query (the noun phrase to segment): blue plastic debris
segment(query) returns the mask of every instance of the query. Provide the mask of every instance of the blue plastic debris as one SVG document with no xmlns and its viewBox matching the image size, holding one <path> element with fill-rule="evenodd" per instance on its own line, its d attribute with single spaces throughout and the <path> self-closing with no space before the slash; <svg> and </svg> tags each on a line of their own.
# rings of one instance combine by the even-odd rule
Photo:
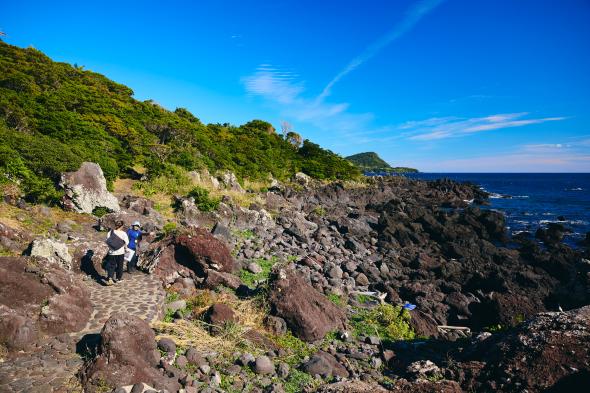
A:
<svg viewBox="0 0 590 393">
<path fill-rule="evenodd" d="M 406 302 L 402 307 L 407 310 L 410 311 L 415 309 L 416 307 L 417 306 L 408 302 Z"/>
</svg>

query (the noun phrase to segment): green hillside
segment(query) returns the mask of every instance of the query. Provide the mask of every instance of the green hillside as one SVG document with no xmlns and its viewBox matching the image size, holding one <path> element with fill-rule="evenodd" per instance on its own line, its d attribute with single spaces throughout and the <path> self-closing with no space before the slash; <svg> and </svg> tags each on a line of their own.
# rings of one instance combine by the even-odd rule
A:
<svg viewBox="0 0 590 393">
<path fill-rule="evenodd" d="M 354 164 L 363 171 L 368 172 L 380 172 L 403 173 L 414 173 L 419 171 L 413 168 L 401 167 L 392 167 L 385 161 L 379 157 L 377 153 L 373 152 L 363 152 L 365 153 L 360 153 L 346 157 L 346 159 Z"/>
<path fill-rule="evenodd" d="M 212 171 L 227 169 L 236 173 L 239 178 L 265 180 L 271 175 L 278 179 L 287 179 L 299 170 L 319 179 L 350 179 L 360 175 L 359 170 L 343 158 L 307 140 L 300 145 L 293 143 L 293 138 L 284 138 L 277 134 L 270 123 L 260 120 L 253 120 L 241 126 L 234 126 L 226 123 L 204 124 L 186 109 L 179 108 L 172 112 L 149 100 L 141 102 L 133 98 L 133 91 L 128 87 L 112 81 L 102 75 L 69 64 L 55 62 L 36 49 L 15 47 L 0 41 L 0 185 L 17 187 L 32 201 L 55 201 L 60 196 L 55 186 L 61 172 L 76 169 L 82 161 L 92 161 L 100 164 L 109 183 L 137 164 L 144 166 L 149 176 L 173 176 L 179 172 L 206 168 Z"/>
</svg>

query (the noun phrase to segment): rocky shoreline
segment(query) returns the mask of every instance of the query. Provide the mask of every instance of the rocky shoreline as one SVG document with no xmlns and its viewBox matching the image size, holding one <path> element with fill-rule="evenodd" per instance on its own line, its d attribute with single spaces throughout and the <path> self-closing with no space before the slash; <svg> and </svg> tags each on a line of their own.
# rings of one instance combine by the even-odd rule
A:
<svg viewBox="0 0 590 393">
<path fill-rule="evenodd" d="M 92 311 L 90 303 L 78 300 L 87 296 L 84 283 L 101 272 L 100 263 L 106 251 L 100 230 L 119 218 L 128 223 L 138 219 L 150 233 L 140 264 L 145 274 L 157 278 L 168 294 L 168 301 L 161 305 L 161 321 L 151 326 L 142 318 L 121 314 L 105 315 L 105 325 L 88 348 L 76 350 L 86 359 L 76 378 L 86 392 L 145 392 L 151 389 L 183 392 L 246 391 L 282 392 L 287 391 L 368 392 L 387 390 L 405 392 L 540 392 L 575 391 L 590 382 L 590 257 L 588 248 L 573 249 L 561 243 L 565 229 L 554 224 L 536 234 L 508 237 L 503 213 L 485 208 L 488 195 L 474 185 L 441 180 L 426 182 L 399 177 L 366 179 L 364 183 L 318 183 L 301 174 L 289 185 L 275 183 L 246 208 L 226 196 L 214 212 L 201 212 L 191 197 L 176 197 L 175 230 L 164 230 L 164 219 L 149 200 L 131 195 L 118 195 L 120 210 L 93 221 L 51 229 L 56 244 L 38 244 L 47 240 L 33 239 L 3 224 L 2 242 L 29 256 L 1 257 L 0 342 L 6 349 L 3 366 L 16 361 L 45 337 L 80 332 Z M 0 371 L 0 391 L 30 391 L 18 387 Z M 101 189 L 83 200 L 91 211 L 107 189 Z M 220 183 L 229 189 L 238 190 L 234 176 Z M 24 211 L 34 209 L 18 201 L 10 201 Z M 23 301 L 14 302 L 13 291 L 19 291 Z M 86 179 L 82 173 L 64 179 Z M 73 316 L 69 304 L 79 307 Z M 21 287 L 24 277 L 32 282 Z M 28 288 L 37 288 L 33 297 Z"/>
</svg>

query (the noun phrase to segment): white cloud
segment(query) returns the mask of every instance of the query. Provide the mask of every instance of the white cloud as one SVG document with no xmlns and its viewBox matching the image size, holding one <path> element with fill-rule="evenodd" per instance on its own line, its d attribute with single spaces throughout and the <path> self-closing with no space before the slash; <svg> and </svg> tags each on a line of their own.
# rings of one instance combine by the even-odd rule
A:
<svg viewBox="0 0 590 393">
<path fill-rule="evenodd" d="M 372 113 L 349 113 L 349 104 L 344 102 L 338 103 L 331 103 L 321 102 L 313 98 L 304 97 L 305 88 L 304 83 L 298 80 L 298 75 L 292 72 L 286 71 L 268 64 L 263 64 L 257 68 L 256 72 L 241 79 L 249 95 L 259 97 L 276 108 L 282 117 L 311 124 L 322 130 L 343 136 L 349 135 L 353 132 L 366 129 L 373 118 Z"/>
<path fill-rule="evenodd" d="M 486 131 L 524 126 L 534 124 L 538 124 L 553 121 L 558 121 L 566 119 L 565 117 L 554 117 L 523 119 L 528 114 L 527 112 L 516 113 L 498 114 L 483 117 L 469 118 L 458 118 L 454 117 L 438 118 L 432 118 L 420 121 L 412 121 L 404 123 L 398 126 L 398 129 L 404 131 L 406 137 L 411 140 L 422 141 L 427 141 L 464 136 L 475 133 Z"/>
<path fill-rule="evenodd" d="M 444 0 L 422 0 L 407 11 L 401 22 L 385 35 L 367 47 L 360 55 L 356 57 L 329 82 L 318 97 L 318 101 L 322 101 L 325 97 L 329 96 L 334 85 L 340 81 L 345 76 L 376 55 L 380 51 L 412 29 L 423 17 L 439 5 Z"/>
</svg>

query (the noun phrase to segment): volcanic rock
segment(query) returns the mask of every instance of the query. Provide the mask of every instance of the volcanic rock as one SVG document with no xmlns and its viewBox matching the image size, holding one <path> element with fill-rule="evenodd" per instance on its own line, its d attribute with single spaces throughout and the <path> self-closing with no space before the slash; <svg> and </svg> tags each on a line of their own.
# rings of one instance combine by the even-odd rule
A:
<svg viewBox="0 0 590 393">
<path fill-rule="evenodd" d="M 81 373 L 84 386 L 90 391 L 95 391 L 98 384 L 106 383 L 112 386 L 124 386 L 144 382 L 159 389 L 166 389 L 170 391 L 178 391 L 180 385 L 175 380 L 161 374 L 156 367 L 160 363 L 157 354 L 155 336 L 148 323 L 137 317 L 123 313 L 112 314 L 105 324 L 101 332 L 101 342 L 98 356 L 85 366 Z"/>
<path fill-rule="evenodd" d="M 74 172 L 67 172 L 62 175 L 60 185 L 64 190 L 65 194 L 63 200 L 64 207 L 82 213 L 92 214 L 94 209 L 98 207 L 102 207 L 115 212 L 120 210 L 117 199 L 107 190 L 105 177 L 102 170 L 98 164 L 90 162 L 83 162 L 78 170 Z"/>
<path fill-rule="evenodd" d="M 37 239 L 32 242 L 30 250 L 30 255 L 33 257 L 41 257 L 47 259 L 49 262 L 57 264 L 68 270 L 72 269 L 72 257 L 69 253 L 67 245 L 58 241 L 51 239 Z"/>
<path fill-rule="evenodd" d="M 282 317 L 296 336 L 306 341 L 311 342 L 321 339 L 330 331 L 345 328 L 346 318 L 343 311 L 298 276 L 296 271 L 289 269 L 282 269 L 278 273 L 276 278 L 272 284 L 269 299 L 274 315 Z"/>
</svg>

